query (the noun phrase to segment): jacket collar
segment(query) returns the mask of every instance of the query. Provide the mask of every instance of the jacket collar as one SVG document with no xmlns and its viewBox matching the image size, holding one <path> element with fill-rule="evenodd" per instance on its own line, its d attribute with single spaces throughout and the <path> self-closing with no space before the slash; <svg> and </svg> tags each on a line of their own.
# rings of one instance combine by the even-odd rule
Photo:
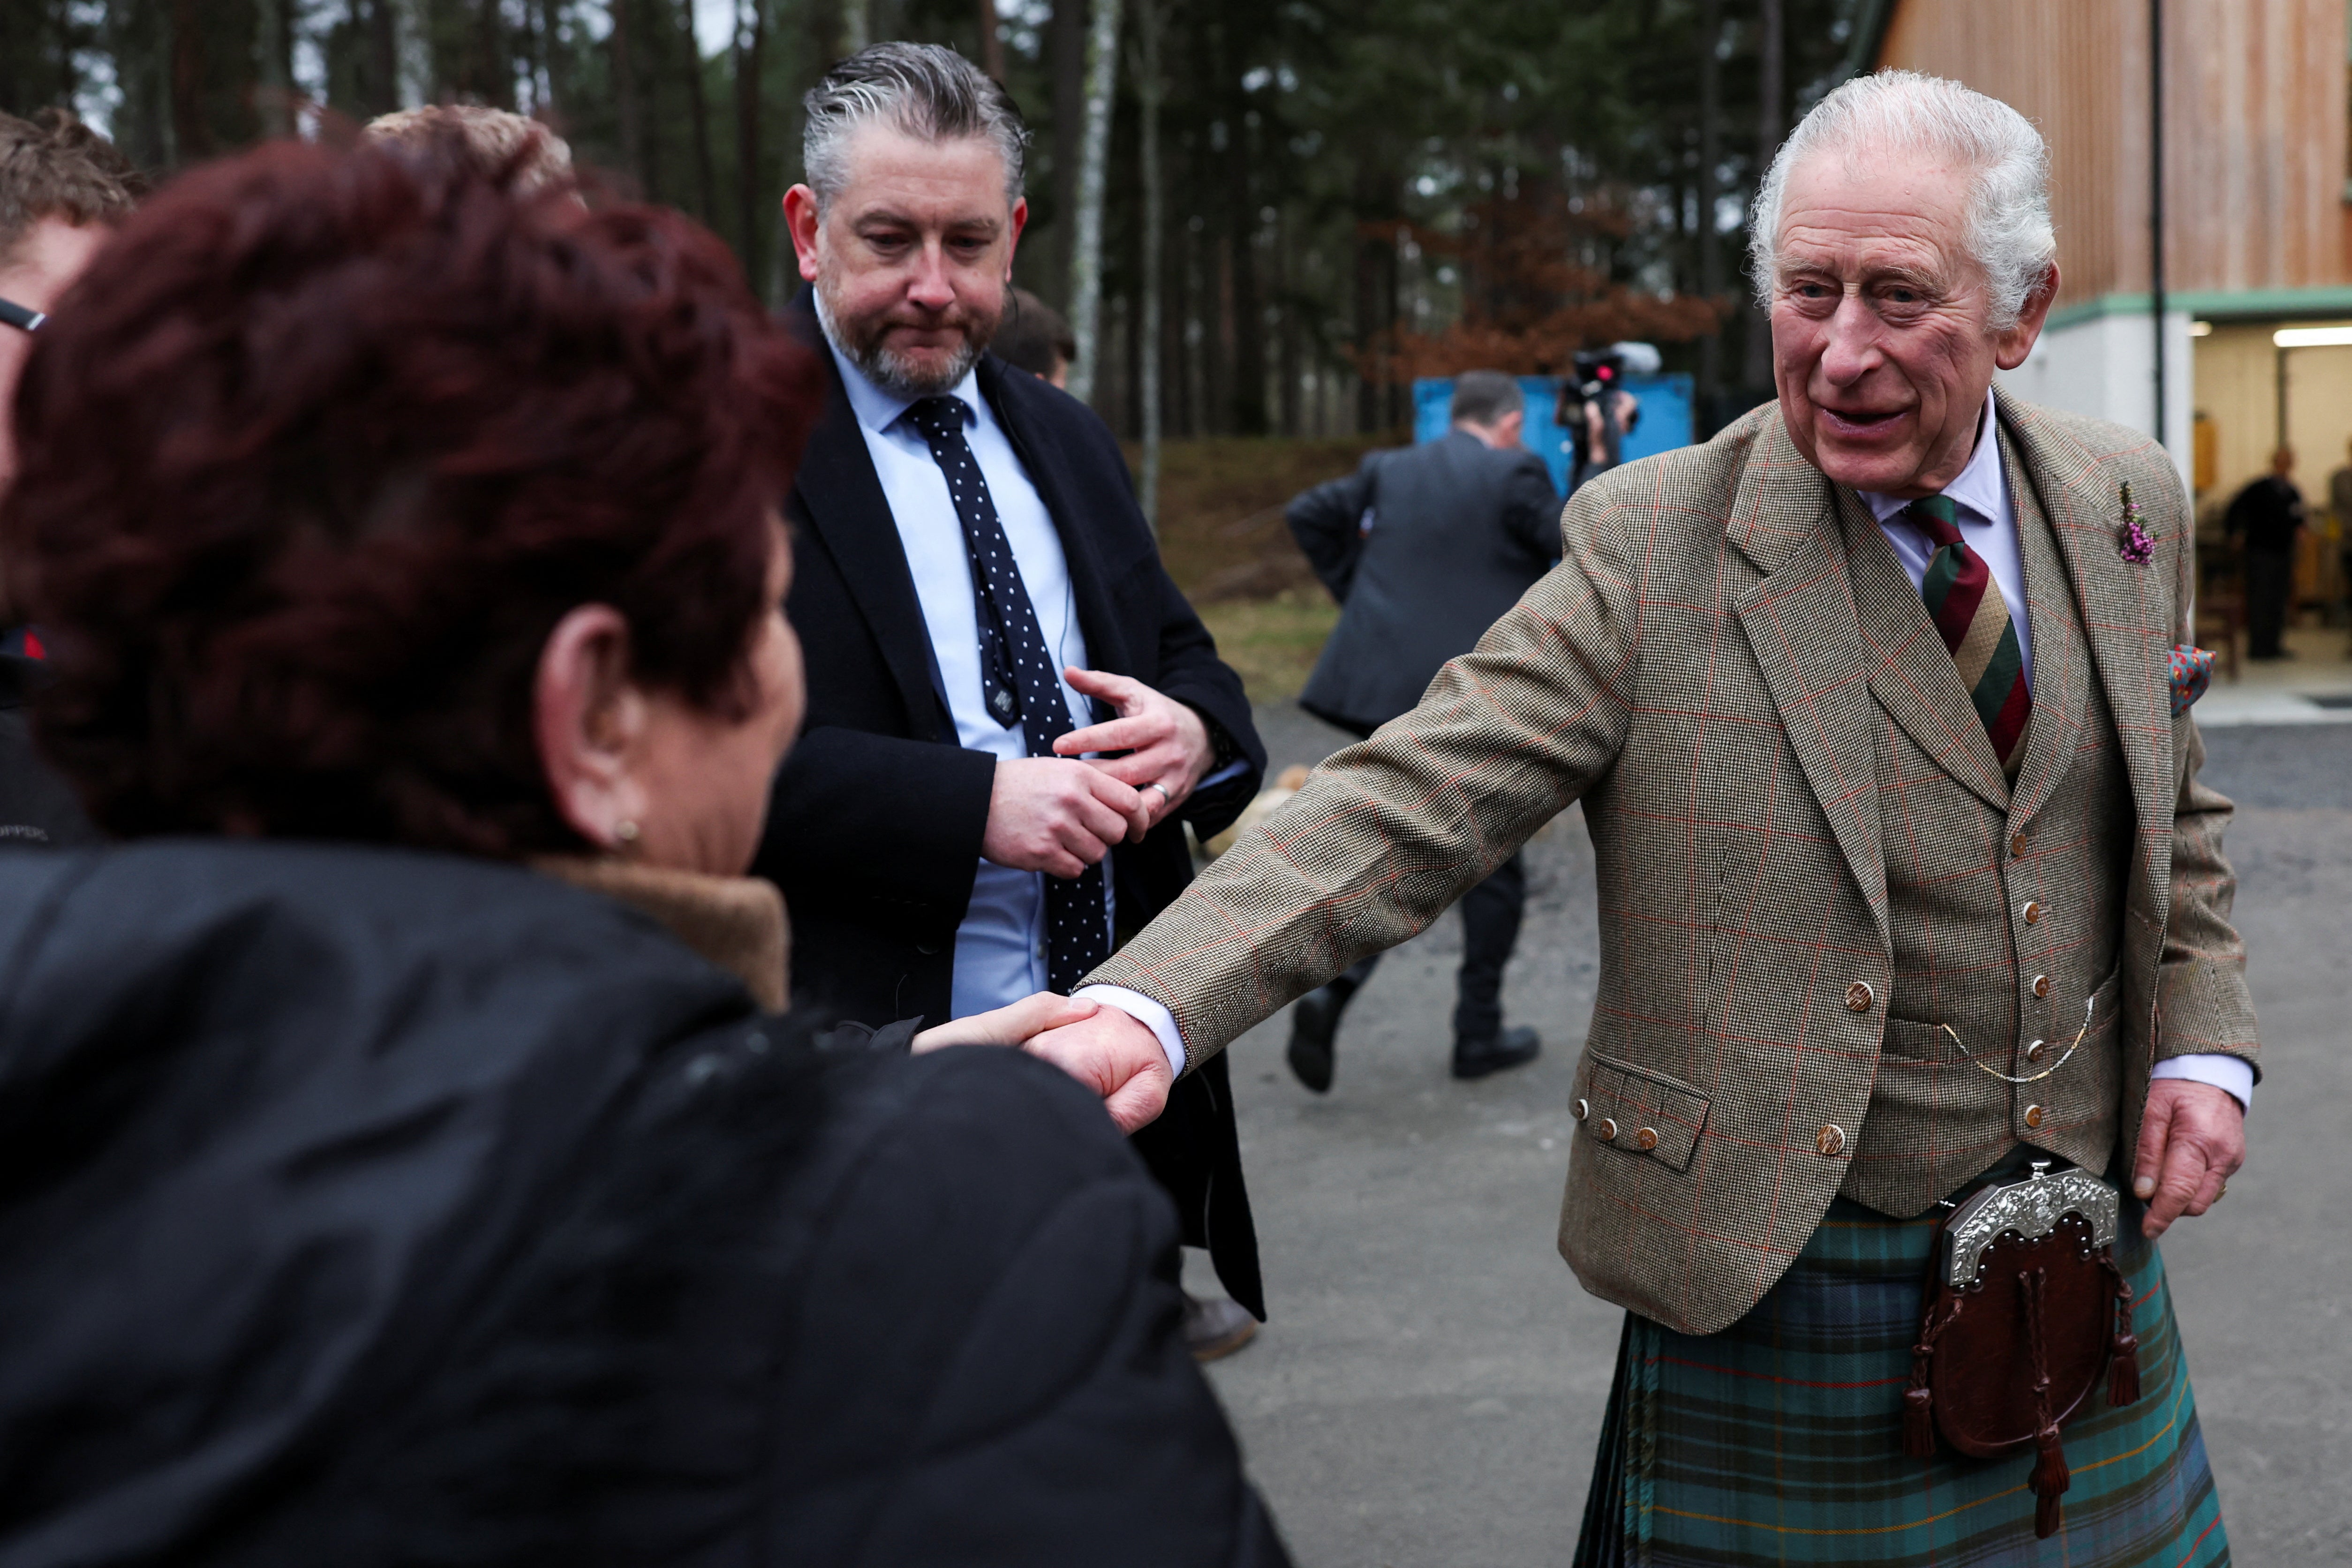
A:
<svg viewBox="0 0 2352 1568">
<path fill-rule="evenodd" d="M 740 981 L 764 1013 L 782 1012 L 789 994 L 789 926 L 782 894 L 773 882 L 755 877 L 719 877 L 586 855 L 535 858 L 530 868 L 564 883 L 614 900 L 655 921 L 688 949 Z"/>
<path fill-rule="evenodd" d="M 1878 817 L 1871 685 L 1850 563 L 1837 518 L 1842 505 L 1868 519 L 1858 494 L 1834 486 L 1797 451 L 1775 405 L 1761 412 L 1724 530 L 1728 542 L 1764 574 L 1736 606 L 1796 753 L 1885 934 L 1885 874 Z M 2140 821 L 2147 896 L 2159 921 L 2168 904 L 2173 742 L 2168 704 L 2168 655 L 2172 636 L 2150 567 L 2124 562 L 2115 540 L 2120 519 L 2119 483 L 2105 455 L 2089 452 L 2067 428 L 1995 390 L 1998 424 L 2011 444 L 2018 505 L 2037 507 L 2054 538 L 2095 670 L 2114 716 Z"/>
</svg>

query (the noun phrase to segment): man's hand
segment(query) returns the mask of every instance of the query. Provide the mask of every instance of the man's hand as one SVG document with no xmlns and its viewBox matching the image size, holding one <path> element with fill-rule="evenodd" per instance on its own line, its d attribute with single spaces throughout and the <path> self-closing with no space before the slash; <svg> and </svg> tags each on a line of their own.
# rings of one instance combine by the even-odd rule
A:
<svg viewBox="0 0 2352 1568">
<path fill-rule="evenodd" d="M 1139 791 L 1105 770 L 1083 762 L 1042 756 L 997 763 L 981 853 L 990 861 L 1020 870 L 1041 871 L 1068 880 L 1102 859 L 1112 847 L 1131 837 L 1139 839 L 1151 825 L 1151 813 Z"/>
<path fill-rule="evenodd" d="M 1090 764 L 1141 793 L 1150 816 L 1146 830 L 1178 807 L 1212 766 L 1215 753 L 1203 720 L 1195 710 L 1129 677 L 1069 668 L 1065 678 L 1079 692 L 1111 703 L 1120 716 L 1116 720 L 1072 731 L 1055 742 L 1055 752 L 1068 757 L 1089 752 L 1116 752 L 1127 754 L 1097 761 Z"/>
<path fill-rule="evenodd" d="M 1034 1036 L 1024 1048 L 1055 1065 L 1104 1100 L 1106 1109 L 1122 1132 L 1131 1133 L 1156 1120 L 1164 1109 L 1174 1079 L 1166 1053 L 1151 1030 L 1130 1015 L 1114 1006 L 1102 1006 L 1090 1019 Z"/>
<path fill-rule="evenodd" d="M 2157 1238 L 2181 1215 L 2201 1215 L 2217 1201 L 2226 1179 L 2242 1166 L 2244 1158 L 2243 1111 L 2236 1099 L 2220 1088 L 2186 1079 L 2161 1079 L 2151 1081 L 2135 1163 L 2134 1194 L 2148 1205 L 2142 1230 L 2149 1239 Z"/>
<path fill-rule="evenodd" d="M 1085 1021 L 1097 1011 L 1100 1005 L 1091 1000 L 1076 1000 L 1049 992 L 1040 992 L 1000 1009 L 968 1016 L 917 1033 L 911 1044 L 911 1052 L 918 1054 L 958 1045 L 1020 1046 L 1040 1032 Z"/>
</svg>

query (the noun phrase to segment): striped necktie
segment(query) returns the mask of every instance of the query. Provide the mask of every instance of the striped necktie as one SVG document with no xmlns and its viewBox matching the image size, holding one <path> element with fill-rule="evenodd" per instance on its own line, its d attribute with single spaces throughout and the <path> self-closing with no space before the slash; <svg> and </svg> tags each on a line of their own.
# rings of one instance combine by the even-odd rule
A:
<svg viewBox="0 0 2352 1568">
<path fill-rule="evenodd" d="M 2021 763 L 2032 704 L 2021 648 L 2005 601 L 1982 558 L 1962 541 L 1955 503 L 1940 494 L 1910 502 L 1906 518 L 1937 547 L 1925 570 L 1922 591 L 1926 605 L 1954 661 L 2006 775 L 2013 782 Z"/>
</svg>

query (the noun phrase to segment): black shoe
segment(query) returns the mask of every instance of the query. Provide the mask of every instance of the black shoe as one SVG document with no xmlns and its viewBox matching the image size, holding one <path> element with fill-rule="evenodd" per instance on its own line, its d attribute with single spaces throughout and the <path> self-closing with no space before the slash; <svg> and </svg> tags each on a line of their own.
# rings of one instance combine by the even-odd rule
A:
<svg viewBox="0 0 2352 1568">
<path fill-rule="evenodd" d="M 1540 1054 L 1540 1037 L 1533 1027 L 1520 1026 L 1502 1030 L 1496 1037 L 1476 1041 L 1457 1038 L 1454 1049 L 1451 1072 L 1456 1079 L 1475 1079 L 1530 1062 Z"/>
<path fill-rule="evenodd" d="M 1334 1077 L 1336 1030 L 1352 990 L 1335 983 L 1307 993 L 1294 1005 L 1292 1017 L 1293 1027 L 1286 1057 L 1292 1071 L 1303 1085 L 1318 1094 L 1328 1093 Z"/>
</svg>

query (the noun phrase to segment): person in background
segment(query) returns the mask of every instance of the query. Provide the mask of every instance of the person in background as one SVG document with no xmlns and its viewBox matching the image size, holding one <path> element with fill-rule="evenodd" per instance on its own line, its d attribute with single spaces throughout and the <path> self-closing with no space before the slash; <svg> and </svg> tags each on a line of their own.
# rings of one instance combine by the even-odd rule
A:
<svg viewBox="0 0 2352 1568">
<path fill-rule="evenodd" d="M 2352 616 L 2352 441 L 2347 441 L 2347 461 L 2330 474 L 2328 484 L 2329 505 L 2336 531 L 2339 560 L 2340 591 L 2345 599 L 2348 617 Z"/>
<path fill-rule="evenodd" d="M 1559 558 L 1560 500 L 1542 458 L 1521 444 L 1526 413 L 1519 383 L 1498 371 L 1469 371 L 1454 381 L 1448 435 L 1434 442 L 1369 455 L 1355 475 L 1317 487 L 1292 500 L 1286 513 L 1293 535 L 1343 611 L 1300 698 L 1302 708 L 1360 738 L 1414 706 L 1445 661 L 1465 652 Z M 1473 1079 L 1535 1059 L 1541 1043 L 1532 1026 L 1503 1027 L 1500 990 L 1525 909 L 1525 857 L 1516 852 L 1461 900 L 1465 942 L 1458 976 L 1451 1070 L 1456 1079 Z M 1332 1084 L 1337 1029 L 1346 1006 L 1379 963 L 1375 952 L 1295 1004 L 1286 1060 L 1302 1083 L 1319 1094 Z"/>
<path fill-rule="evenodd" d="M 359 139 L 364 143 L 383 143 L 416 149 L 432 147 L 449 137 L 494 171 L 513 163 L 515 186 L 520 191 L 573 187 L 573 165 L 570 146 L 542 123 L 510 111 L 478 104 L 426 104 L 378 116 L 362 128 Z"/>
<path fill-rule="evenodd" d="M 146 187 L 135 170 L 110 142 L 62 110 L 51 110 L 30 121 L 0 112 L 0 497 L 4 499 L 18 462 L 12 414 L 15 392 L 40 328 Z M 0 577 L 0 848 L 94 842 L 99 836 L 67 784 L 37 753 L 26 720 L 27 706 L 42 681 L 42 637 L 10 609 L 6 581 Z"/>
<path fill-rule="evenodd" d="M 799 564 L 791 612 L 809 643 L 809 731 L 781 773 L 759 867 L 787 896 L 809 1002 L 862 1019 L 958 1018 L 1070 984 L 1181 890 L 1192 874 L 1185 826 L 1205 837 L 1234 819 L 1254 795 L 1265 762 L 1242 684 L 1162 566 L 1114 436 L 1085 405 L 984 353 L 999 326 L 1026 205 L 1020 194 L 1026 131 L 1005 90 L 950 48 L 887 42 L 835 66 L 808 96 L 803 162 L 811 178 L 783 198 L 804 290 L 785 316 L 819 356 L 828 399 L 789 504 Z M 1238 1348 L 1263 1316 L 1263 1295 L 1227 1079 L 1200 1074 L 1138 1145 L 1233 1296 L 1195 1302 L 1186 1332 L 1204 1357 Z"/>
<path fill-rule="evenodd" d="M 2292 595 L 2296 543 L 2305 518 L 2305 500 L 2292 477 L 2296 456 L 2291 447 L 2283 445 L 2273 453 L 2272 472 L 2250 483 L 2230 502 L 2223 525 L 2228 537 L 2242 541 L 2250 660 L 2274 660 L 2293 657 L 2282 643 Z"/>
<path fill-rule="evenodd" d="M 956 1049 L 1093 1010 L 1060 998 L 919 1040 L 775 1016 L 787 992 L 782 900 L 746 869 L 805 702 L 780 502 L 818 399 L 817 365 L 749 292 L 723 243 L 675 213 L 624 205 L 595 213 L 467 156 L 280 143 L 185 174 L 130 223 L 51 328 L 22 388 L 23 473 L 0 518 L 0 559 L 55 639 L 41 735 L 119 844 L 0 859 L 0 1559 L 14 1564 L 853 1563 L 1278 1565 L 1286 1560 L 1180 1329 L 1176 1215 L 1089 1093 L 1011 1051 Z"/>
<path fill-rule="evenodd" d="M 989 350 L 1015 368 L 1025 370 L 1058 388 L 1066 387 L 1069 366 L 1076 353 L 1074 333 L 1064 317 L 1030 291 L 1016 288 L 1010 290 L 1011 304 Z"/>
</svg>

